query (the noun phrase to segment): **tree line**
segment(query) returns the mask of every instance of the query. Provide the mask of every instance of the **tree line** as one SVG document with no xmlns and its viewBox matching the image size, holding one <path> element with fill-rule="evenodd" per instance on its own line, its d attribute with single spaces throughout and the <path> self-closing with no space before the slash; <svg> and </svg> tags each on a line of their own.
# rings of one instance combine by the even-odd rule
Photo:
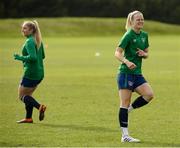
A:
<svg viewBox="0 0 180 148">
<path fill-rule="evenodd" d="M 0 0 L 0 18 L 12 18 L 35 17 L 127 17 L 128 13 L 132 11 L 137 10 L 143 12 L 145 19 L 154 20 L 170 23 L 180 24 L 180 0 Z"/>
</svg>

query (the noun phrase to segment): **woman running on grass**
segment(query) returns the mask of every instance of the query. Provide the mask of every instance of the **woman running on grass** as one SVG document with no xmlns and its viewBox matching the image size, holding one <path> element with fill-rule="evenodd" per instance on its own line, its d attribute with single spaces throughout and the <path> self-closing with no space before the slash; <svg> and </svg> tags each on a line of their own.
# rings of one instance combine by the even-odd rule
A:
<svg viewBox="0 0 180 148">
<path fill-rule="evenodd" d="M 21 82 L 18 89 L 19 99 L 21 99 L 21 101 L 25 103 L 25 106 L 26 114 L 25 118 L 19 121 L 16 122 L 18 123 L 33 123 L 32 115 L 34 107 L 39 110 L 39 119 L 40 121 L 44 119 L 44 113 L 46 109 L 46 106 L 38 103 L 32 96 L 33 93 L 36 89 L 38 85 L 43 80 L 44 76 L 44 71 L 43 60 L 45 57 L 44 49 L 43 44 L 41 38 L 41 34 L 39 26 L 37 22 L 38 21 L 25 21 L 22 26 L 22 30 L 21 30 L 24 37 L 26 37 L 26 40 L 22 48 L 22 55 L 16 54 L 14 54 L 14 59 L 17 60 L 22 61 L 24 69 L 24 74 Z"/>
<path fill-rule="evenodd" d="M 119 92 L 119 96 L 121 100 L 119 112 L 119 121 L 122 132 L 122 135 L 121 142 L 137 142 L 141 141 L 130 136 L 129 137 L 128 128 L 128 114 L 131 110 L 142 107 L 143 106 L 147 104 L 152 100 L 153 96 L 153 91 L 152 89 L 143 76 L 142 73 L 141 67 L 142 63 L 142 59 L 144 59 L 148 58 L 148 49 L 149 45 L 148 40 L 148 34 L 142 30 L 144 23 L 144 18 L 142 13 L 138 11 L 134 11 L 130 13 L 129 14 L 127 18 L 126 27 L 127 31 L 122 38 L 115 52 L 115 57 L 122 63 L 119 68 L 119 72 L 117 81 L 118 83 Z M 131 105 L 131 98 L 132 94 L 134 91 L 140 95 Z"/>
</svg>

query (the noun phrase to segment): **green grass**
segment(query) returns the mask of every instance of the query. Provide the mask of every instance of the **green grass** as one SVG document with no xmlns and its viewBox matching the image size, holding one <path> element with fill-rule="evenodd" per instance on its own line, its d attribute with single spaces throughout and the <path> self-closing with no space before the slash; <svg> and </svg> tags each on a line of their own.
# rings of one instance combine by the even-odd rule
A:
<svg viewBox="0 0 180 148">
<path fill-rule="evenodd" d="M 120 37 L 68 37 L 64 38 L 58 37 L 49 38 L 49 37 L 44 38 L 44 43 L 49 46 L 46 50 L 45 71 L 45 78 L 35 93 L 35 98 L 48 106 L 45 120 L 41 122 L 38 119 L 38 111 L 34 110 L 33 118 L 35 124 L 16 124 L 15 121 L 24 117 L 24 105 L 17 98 L 17 88 L 22 75 L 22 63 L 13 60 L 12 56 L 14 52 L 18 52 L 23 42 L 23 38 L 0 38 L 0 91 L 1 89 L 0 98 L 0 146 L 14 147 L 23 146 L 23 147 L 30 146 L 46 146 L 50 147 L 54 146 L 59 147 L 67 146 L 82 147 L 90 146 L 103 147 L 129 147 L 133 146 L 140 147 L 156 146 L 161 147 L 170 146 L 168 147 L 180 146 L 180 129 L 179 125 L 180 121 L 180 114 L 179 109 L 180 103 L 179 99 L 180 79 L 180 71 L 179 67 L 180 61 L 180 41 L 180 37 L 175 35 L 168 35 L 164 36 L 150 36 L 150 55 L 149 59 L 145 60 L 143 67 L 144 75 L 151 85 L 155 93 L 155 99 L 148 105 L 141 109 L 133 111 L 130 115 L 130 123 L 129 128 L 131 135 L 142 140 L 142 142 L 137 144 L 126 143 L 124 144 L 120 143 L 121 134 L 119 128 L 117 115 L 119 106 L 119 102 L 116 81 L 116 74 L 119 63 L 114 57 L 114 51 Z M 102 55 L 95 57 L 96 51 Z M 133 100 L 136 96 L 136 95 L 133 96 Z"/>
<path fill-rule="evenodd" d="M 23 21 L 26 20 L 30 20 L 35 19 L 39 22 L 41 29 L 43 33 L 43 37 L 70 37 L 74 36 L 78 37 L 87 36 L 87 37 L 92 36 L 119 36 L 119 34 L 123 34 L 125 30 L 125 25 L 126 19 L 120 18 L 31 18 L 23 18 L 21 19 L 0 19 L 0 38 L 9 37 L 19 37 L 21 28 L 20 27 Z M 158 35 L 167 34 L 180 34 L 180 26 L 178 25 L 173 25 L 152 21 L 147 21 L 149 20 L 145 21 L 145 25 L 144 29 L 151 34 L 160 34 Z"/>
</svg>

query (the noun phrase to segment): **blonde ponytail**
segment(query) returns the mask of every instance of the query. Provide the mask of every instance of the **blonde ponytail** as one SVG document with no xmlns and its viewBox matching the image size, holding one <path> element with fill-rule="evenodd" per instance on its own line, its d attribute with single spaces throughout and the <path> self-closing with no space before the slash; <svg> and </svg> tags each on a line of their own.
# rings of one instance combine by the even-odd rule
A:
<svg viewBox="0 0 180 148">
<path fill-rule="evenodd" d="M 134 15 L 139 13 L 142 14 L 141 12 L 136 10 L 136 11 L 131 12 L 129 13 L 127 18 L 126 23 L 125 29 L 128 31 L 130 28 L 131 30 L 133 18 Z"/>
<path fill-rule="evenodd" d="M 126 23 L 125 29 L 128 31 L 131 27 L 131 18 L 130 20 L 131 16 L 131 13 L 129 13 L 127 18 Z"/>
<path fill-rule="evenodd" d="M 41 45 L 42 39 L 41 33 L 38 22 L 35 20 L 31 21 L 33 22 L 35 26 L 35 30 L 34 34 L 36 42 L 38 48 L 38 50 Z"/>
</svg>

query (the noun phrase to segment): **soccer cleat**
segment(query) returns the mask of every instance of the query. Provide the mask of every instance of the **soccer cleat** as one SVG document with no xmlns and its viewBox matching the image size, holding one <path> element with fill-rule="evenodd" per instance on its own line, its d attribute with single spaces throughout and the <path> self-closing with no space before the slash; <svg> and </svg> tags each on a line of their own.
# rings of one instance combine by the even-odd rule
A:
<svg viewBox="0 0 180 148">
<path fill-rule="evenodd" d="M 45 115 L 44 115 L 46 108 L 46 106 L 45 105 L 41 105 L 39 109 L 39 120 L 42 121 L 43 120 Z"/>
<path fill-rule="evenodd" d="M 17 121 L 17 123 L 33 123 L 33 122 L 32 118 L 27 118 Z"/>
<path fill-rule="evenodd" d="M 138 139 L 136 139 L 128 135 L 124 135 L 126 136 L 122 136 L 121 141 L 122 142 L 136 142 L 134 143 L 139 142 L 141 141 Z"/>
</svg>

